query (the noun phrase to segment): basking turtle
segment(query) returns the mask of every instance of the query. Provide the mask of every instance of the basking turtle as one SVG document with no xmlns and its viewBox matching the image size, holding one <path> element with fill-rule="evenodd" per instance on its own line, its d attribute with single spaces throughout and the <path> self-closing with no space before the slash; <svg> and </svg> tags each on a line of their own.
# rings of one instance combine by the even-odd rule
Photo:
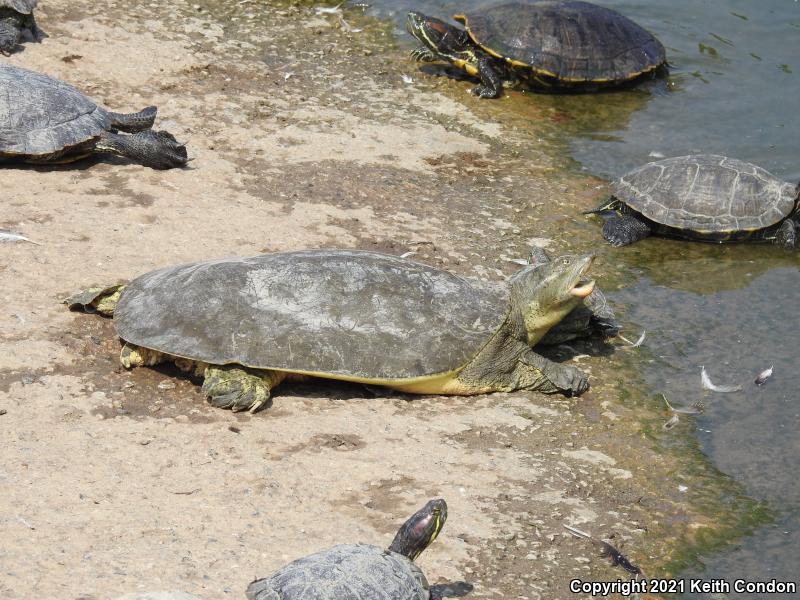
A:
<svg viewBox="0 0 800 600">
<path fill-rule="evenodd" d="M 665 65 L 665 48 L 652 34 L 618 12 L 582 1 L 543 1 L 530 4 L 508 3 L 453 16 L 465 26 L 464 30 L 418 12 L 407 13 L 406 29 L 424 46 L 411 54 L 419 61 L 445 61 L 481 79 L 481 84 L 472 89 L 472 93 L 484 98 L 494 98 L 500 95 L 504 81 L 520 83 L 534 89 L 551 90 L 591 91 L 630 82 Z"/>
<path fill-rule="evenodd" d="M 655 234 L 692 240 L 718 242 L 749 240 L 770 240 L 779 245 L 790 248 L 795 246 L 800 187 L 781 180 L 756 165 L 718 155 L 689 155 L 652 162 L 631 171 L 611 184 L 612 197 L 599 207 L 583 214 L 616 211 L 603 225 L 603 237 L 614 246 L 623 246 Z"/>
<path fill-rule="evenodd" d="M 586 376 L 575 367 L 555 364 L 530 349 L 593 291 L 595 282 L 583 279 L 594 257 L 563 256 L 547 264 L 523 268 L 507 281 L 499 283 L 470 280 L 404 258 L 357 250 L 311 250 L 203 262 L 162 269 L 140 276 L 124 287 L 92 288 L 65 301 L 71 306 L 113 316 L 117 333 L 124 342 L 120 361 L 127 368 L 173 360 L 179 367 L 204 376 L 203 390 L 215 407 L 256 410 L 269 399 L 270 391 L 289 375 L 303 375 L 381 385 L 408 393 L 466 395 L 522 389 L 577 395 L 589 388 Z"/>
<path fill-rule="evenodd" d="M 247 600 L 370 600 L 385 599 L 402 600 L 433 600 L 441 598 L 441 594 L 430 588 L 424 574 L 413 561 L 434 541 L 447 520 L 447 504 L 442 498 L 430 501 L 402 525 L 388 549 L 364 544 L 342 544 L 296 560 L 266 578 L 253 581 L 246 590 Z"/>
<path fill-rule="evenodd" d="M 168 132 L 151 130 L 157 111 L 156 107 L 148 107 L 135 114 L 119 114 L 108 111 L 94 103 L 72 86 L 40 73 L 0 63 L 0 90 L 14 90 L 13 94 L 0 94 L 0 161 L 21 161 L 31 163 L 54 163 L 74 161 L 94 153 L 109 153 L 128 158 L 143 165 L 158 169 L 164 169 L 186 165 L 187 160 L 186 149 Z M 117 131 L 129 132 L 134 135 L 120 135 Z"/>
<path fill-rule="evenodd" d="M 558 345 L 576 339 L 590 336 L 594 333 L 599 333 L 608 337 L 616 336 L 621 330 L 621 325 L 617 322 L 615 314 L 601 290 L 596 285 L 592 292 L 577 306 L 557 324 L 539 341 L 539 345 Z M 551 259 L 545 250 L 539 247 L 532 247 L 527 264 L 534 266 L 550 263 Z"/>
<path fill-rule="evenodd" d="M 14 50 L 19 42 L 24 31 L 28 30 L 36 41 L 40 41 L 44 34 L 37 26 L 34 18 L 33 11 L 39 0 L 0 0 L 0 53 L 8 55 Z"/>
</svg>

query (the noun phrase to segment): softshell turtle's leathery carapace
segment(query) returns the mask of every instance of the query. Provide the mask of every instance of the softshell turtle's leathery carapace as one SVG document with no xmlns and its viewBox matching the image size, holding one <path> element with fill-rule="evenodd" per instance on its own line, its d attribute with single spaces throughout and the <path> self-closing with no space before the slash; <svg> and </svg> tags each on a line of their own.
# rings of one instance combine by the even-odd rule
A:
<svg viewBox="0 0 800 600">
<path fill-rule="evenodd" d="M 17 47 L 24 32 L 28 30 L 35 41 L 40 41 L 45 35 L 37 26 L 33 13 L 34 9 L 38 3 L 38 0 L 0 0 L 0 54 L 9 55 Z"/>
<path fill-rule="evenodd" d="M 603 237 L 614 246 L 624 246 L 654 234 L 691 240 L 715 242 L 742 241 L 769 241 L 787 248 L 795 248 L 800 194 L 800 186 L 783 181 L 758 166 L 739 160 L 717 155 L 690 155 L 651 162 L 631 171 L 612 183 L 610 200 L 586 214 L 615 211 L 603 226 Z"/>
<path fill-rule="evenodd" d="M 151 130 L 157 111 L 156 107 L 148 107 L 137 113 L 121 114 L 110 112 L 97 105 L 72 86 L 40 73 L 5 64 L 0 64 L 0 91 L 5 90 L 10 93 L 0 93 L 0 162 L 55 163 L 66 163 L 85 157 L 93 153 L 111 153 L 155 169 L 166 169 L 186 165 L 187 151 L 169 132 Z M 120 135 L 118 131 L 127 132 L 134 135 Z"/>
<path fill-rule="evenodd" d="M 504 82 L 519 83 L 532 89 L 562 91 L 591 91 L 624 84 L 666 68 L 665 50 L 661 43 L 650 33 L 618 12 L 586 2 L 570 0 L 566 1 L 544 1 L 527 4 L 512 2 L 453 16 L 466 27 L 462 29 L 416 11 L 408 14 L 405 28 L 423 45 L 411 55 L 419 61 L 445 61 L 480 79 L 481 83 L 471 93 L 484 98 L 494 98 L 500 95 Z"/>
<path fill-rule="evenodd" d="M 166 268 L 142 275 L 126 286 L 90 289 L 67 300 L 71 308 L 82 308 L 112 315 L 118 335 L 125 343 L 120 356 L 125 368 L 174 361 L 178 366 L 204 376 L 203 389 L 213 405 L 236 410 L 257 409 L 268 400 L 271 390 L 289 375 L 305 375 L 385 386 L 408 393 L 466 395 L 523 389 L 577 395 L 589 388 L 586 376 L 575 367 L 556 364 L 534 352 L 531 348 L 593 291 L 594 282 L 584 278 L 594 257 L 561 256 L 545 264 L 526 266 L 505 282 L 489 282 L 467 279 L 411 260 L 372 252 L 349 250 L 309 250 L 202 262 Z"/>
<path fill-rule="evenodd" d="M 376 600 L 381 599 L 414 600 L 438 600 L 442 596 L 431 589 L 422 570 L 413 562 L 436 538 L 447 520 L 447 506 L 443 498 L 430 501 L 402 525 L 388 549 L 366 544 L 343 544 L 297 559 L 266 578 L 255 580 L 248 587 L 246 593 L 248 600 Z"/>
</svg>

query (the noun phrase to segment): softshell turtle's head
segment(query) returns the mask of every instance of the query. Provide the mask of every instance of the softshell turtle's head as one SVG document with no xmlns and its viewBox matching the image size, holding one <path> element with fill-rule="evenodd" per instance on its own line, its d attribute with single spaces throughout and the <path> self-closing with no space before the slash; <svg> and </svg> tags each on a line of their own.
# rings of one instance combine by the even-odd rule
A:
<svg viewBox="0 0 800 600">
<path fill-rule="evenodd" d="M 392 543 L 389 550 L 403 555 L 413 561 L 434 541 L 445 524 L 447 517 L 447 505 L 444 499 L 432 499 L 423 508 L 418 511 L 401 526 Z"/>
<path fill-rule="evenodd" d="M 565 255 L 557 258 L 546 264 L 537 264 L 524 268 L 511 278 L 511 299 L 513 311 L 518 311 L 523 320 L 528 345 L 533 346 L 554 326 L 558 323 L 589 295 L 593 290 L 595 282 L 585 277 L 594 259 L 594 255 L 580 256 Z"/>
<path fill-rule="evenodd" d="M 469 49 L 471 45 L 469 36 L 464 30 L 437 19 L 412 10 L 407 16 L 406 23 L 406 30 L 431 51 L 446 58 L 465 58 L 460 54 Z"/>
</svg>

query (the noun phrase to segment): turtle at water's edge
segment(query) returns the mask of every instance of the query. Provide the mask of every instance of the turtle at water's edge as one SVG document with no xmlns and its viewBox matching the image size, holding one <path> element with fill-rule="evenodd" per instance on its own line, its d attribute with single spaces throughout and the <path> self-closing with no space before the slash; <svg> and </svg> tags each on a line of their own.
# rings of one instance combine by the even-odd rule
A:
<svg viewBox="0 0 800 600">
<path fill-rule="evenodd" d="M 705 242 L 752 241 L 769 241 L 787 248 L 795 248 L 800 206 L 800 187 L 777 178 L 756 165 L 724 156 L 703 154 L 669 158 L 649 163 L 631 171 L 611 183 L 611 199 L 585 214 L 612 212 L 603 227 L 602 236 L 614 246 L 628 245 L 653 234 Z"/>
<path fill-rule="evenodd" d="M 386 599 L 419 600 L 437 600 L 443 596 L 430 588 L 423 571 L 413 562 L 436 538 L 447 520 L 447 506 L 443 498 L 430 501 L 402 525 L 388 549 L 365 544 L 343 544 L 297 559 L 266 578 L 255 580 L 248 587 L 246 593 L 248 600 L 367 600 Z"/>
<path fill-rule="evenodd" d="M 28 31 L 36 42 L 46 35 L 37 26 L 33 13 L 34 9 L 38 3 L 38 0 L 0 0 L 0 54 L 7 55 L 11 54 L 19 43 L 24 32 Z"/>
<path fill-rule="evenodd" d="M 629 83 L 658 70 L 666 71 L 666 57 L 664 47 L 652 34 L 616 11 L 578 0 L 543 1 L 530 4 L 508 3 L 453 16 L 466 27 L 461 29 L 438 19 L 413 11 L 408 13 L 406 24 L 407 31 L 423 45 L 411 54 L 419 62 L 445 61 L 480 79 L 481 84 L 472 89 L 472 93 L 484 98 L 495 98 L 500 95 L 504 82 L 518 83 L 535 90 L 588 92 Z"/>
<path fill-rule="evenodd" d="M 142 275 L 124 287 L 92 288 L 67 300 L 67 305 L 112 316 L 118 335 L 124 342 L 120 360 L 126 368 L 168 361 L 204 377 L 203 389 L 213 406 L 253 411 L 267 403 L 271 390 L 288 376 L 301 375 L 380 385 L 408 393 L 466 395 L 523 389 L 578 396 L 588 388 L 588 378 L 574 366 L 556 364 L 531 350 L 549 331 L 593 292 L 594 282 L 584 278 L 594 257 L 561 256 L 546 264 L 526 266 L 505 282 L 488 282 L 466 279 L 412 260 L 371 252 L 351 250 L 312 250 L 201 262 L 162 269 Z"/>
<path fill-rule="evenodd" d="M 74 87 L 44 74 L 5 64 L 0 64 L 0 162 L 23 162 L 36 164 L 72 162 L 94 153 L 108 153 L 124 157 L 151 168 L 164 169 L 183 166 L 188 162 L 186 148 L 167 132 L 151 130 L 157 113 L 156 107 L 148 107 L 137 113 L 121 114 L 111 112 L 97 105 Z M 133 134 L 123 136 L 119 131 Z"/>
</svg>

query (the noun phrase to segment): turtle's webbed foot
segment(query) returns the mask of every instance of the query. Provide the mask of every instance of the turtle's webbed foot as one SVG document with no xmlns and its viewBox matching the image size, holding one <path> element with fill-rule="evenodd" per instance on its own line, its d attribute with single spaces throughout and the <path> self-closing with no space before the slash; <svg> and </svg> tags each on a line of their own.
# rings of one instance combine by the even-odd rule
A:
<svg viewBox="0 0 800 600">
<path fill-rule="evenodd" d="M 791 219 L 786 219 L 781 225 L 776 232 L 774 243 L 786 249 L 793 249 L 796 247 L 797 235 L 797 227 Z"/>
<path fill-rule="evenodd" d="M 500 94 L 500 90 L 487 86 L 483 84 L 479 84 L 471 89 L 470 93 L 481 98 L 485 98 L 490 99 L 497 98 Z"/>
<path fill-rule="evenodd" d="M 215 407 L 231 409 L 235 412 L 246 410 L 254 413 L 267 403 L 270 397 L 271 386 L 265 379 L 240 367 L 234 366 L 209 366 L 206 370 L 202 390 L 208 397 L 210 403 Z"/>
<path fill-rule="evenodd" d="M 21 30 L 19 21 L 13 18 L 0 19 L 0 51 L 3 55 L 8 56 L 15 50 L 19 42 L 21 35 Z"/>
<path fill-rule="evenodd" d="M 129 369 L 141 366 L 153 366 L 166 360 L 166 356 L 162 353 L 157 351 L 127 343 L 125 343 L 120 353 L 120 361 L 124 368 Z"/>
<path fill-rule="evenodd" d="M 545 373 L 546 377 L 563 393 L 569 396 L 577 396 L 583 394 L 589 387 L 588 377 L 579 369 L 571 365 L 565 365 L 553 364 L 551 368 Z"/>
<path fill-rule="evenodd" d="M 185 166 L 188 161 L 188 156 L 185 146 L 177 141 L 173 135 L 165 131 L 146 130 L 132 135 L 123 135 L 104 132 L 96 144 L 96 150 L 111 153 L 128 158 L 140 164 L 156 169 L 167 169 Z"/>
<path fill-rule="evenodd" d="M 604 238 L 613 246 L 618 247 L 627 245 L 648 237 L 651 232 L 650 227 L 644 222 L 629 215 L 610 217 L 603 225 L 602 234 Z"/>
<path fill-rule="evenodd" d="M 421 47 L 416 49 L 411 52 L 411 56 L 415 61 L 420 62 L 434 62 L 437 58 L 435 54 L 429 49 L 425 47 Z"/>
</svg>

